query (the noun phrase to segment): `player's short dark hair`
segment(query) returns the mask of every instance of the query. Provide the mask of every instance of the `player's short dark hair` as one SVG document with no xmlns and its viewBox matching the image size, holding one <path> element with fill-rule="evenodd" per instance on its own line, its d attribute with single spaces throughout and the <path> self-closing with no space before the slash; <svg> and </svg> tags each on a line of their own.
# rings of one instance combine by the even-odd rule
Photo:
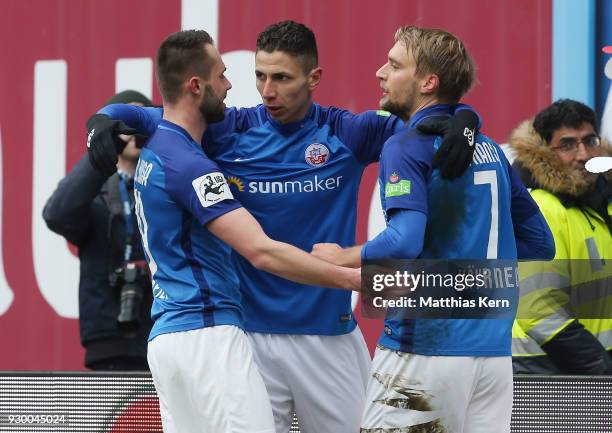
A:
<svg viewBox="0 0 612 433">
<path fill-rule="evenodd" d="M 585 122 L 591 125 L 597 134 L 599 133 L 598 122 L 594 111 L 586 105 L 580 102 L 569 99 L 560 99 L 538 113 L 535 117 L 533 124 L 534 130 L 549 144 L 555 131 L 562 127 L 566 127 L 578 129 Z"/>
<path fill-rule="evenodd" d="M 271 53 L 275 51 L 281 51 L 290 55 L 298 58 L 302 61 L 305 72 L 308 72 L 318 66 L 318 53 L 315 35 L 308 27 L 303 24 L 289 20 L 276 23 L 269 26 L 262 32 L 258 36 L 256 44 L 256 51 L 263 51 Z"/>
<path fill-rule="evenodd" d="M 175 102 L 180 95 L 182 83 L 189 77 L 196 75 L 208 80 L 213 64 L 213 59 L 205 53 L 205 44 L 213 44 L 213 40 L 207 32 L 202 30 L 187 30 L 173 33 L 164 40 L 157 51 L 156 63 L 157 79 L 160 92 L 165 102 Z"/>
</svg>

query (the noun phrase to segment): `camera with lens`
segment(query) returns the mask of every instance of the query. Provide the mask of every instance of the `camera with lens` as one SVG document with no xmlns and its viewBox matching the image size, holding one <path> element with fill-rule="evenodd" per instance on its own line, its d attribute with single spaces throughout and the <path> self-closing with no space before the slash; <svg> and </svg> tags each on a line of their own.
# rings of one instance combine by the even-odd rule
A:
<svg viewBox="0 0 612 433">
<path fill-rule="evenodd" d="M 148 289 L 146 286 L 147 274 L 146 269 L 134 262 L 126 262 L 123 266 L 116 269 L 112 272 L 109 278 L 112 287 L 119 289 L 119 313 L 117 317 L 117 323 L 119 328 L 126 333 L 133 333 L 141 326 L 141 313 L 142 303 L 144 296 L 144 291 Z"/>
</svg>

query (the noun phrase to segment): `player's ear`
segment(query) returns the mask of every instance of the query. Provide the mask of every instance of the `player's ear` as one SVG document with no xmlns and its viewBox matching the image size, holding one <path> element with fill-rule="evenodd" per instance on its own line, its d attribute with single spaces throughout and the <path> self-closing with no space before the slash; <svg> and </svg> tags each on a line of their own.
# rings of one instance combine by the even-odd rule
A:
<svg viewBox="0 0 612 433">
<path fill-rule="evenodd" d="M 316 67 L 309 72 L 308 76 L 308 80 L 309 90 L 313 90 L 319 85 L 322 75 L 322 68 L 320 67 Z"/>
<path fill-rule="evenodd" d="M 196 76 L 192 76 L 186 83 L 186 88 L 189 93 L 199 96 L 203 91 L 203 85 L 204 85 L 200 77 Z"/>
<path fill-rule="evenodd" d="M 433 94 L 437 93 L 440 84 L 439 77 L 435 74 L 426 74 L 421 82 L 421 94 Z"/>
</svg>

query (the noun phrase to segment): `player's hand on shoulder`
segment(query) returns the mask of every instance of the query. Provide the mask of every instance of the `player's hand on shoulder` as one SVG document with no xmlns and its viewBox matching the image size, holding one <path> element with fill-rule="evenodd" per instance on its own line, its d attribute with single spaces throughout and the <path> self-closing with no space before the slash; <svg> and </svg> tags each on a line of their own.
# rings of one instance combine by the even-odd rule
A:
<svg viewBox="0 0 612 433">
<path fill-rule="evenodd" d="M 120 134 L 133 135 L 137 131 L 128 127 L 120 120 L 113 120 L 109 116 L 102 114 L 95 114 L 88 119 L 87 124 L 88 133 L 87 138 L 87 147 L 89 158 L 93 166 L 104 175 L 109 176 L 117 171 L 118 156 L 124 149 L 127 143 L 119 136 Z"/>
<path fill-rule="evenodd" d="M 478 133 L 478 129 L 479 119 L 476 113 L 467 109 L 463 109 L 456 112 L 454 116 L 448 119 L 432 118 L 430 120 L 426 119 L 416 127 L 418 130 L 425 133 L 443 135 L 443 140 L 433 160 L 433 168 L 439 168 L 442 176 L 447 179 L 452 180 L 462 175 L 467 169 L 471 163 L 475 148 L 475 139 Z"/>
<path fill-rule="evenodd" d="M 339 244 L 333 243 L 318 243 L 314 244 L 312 250 L 310 254 L 318 258 L 334 264 L 339 264 L 340 253 L 341 253 L 343 249 Z"/>
</svg>

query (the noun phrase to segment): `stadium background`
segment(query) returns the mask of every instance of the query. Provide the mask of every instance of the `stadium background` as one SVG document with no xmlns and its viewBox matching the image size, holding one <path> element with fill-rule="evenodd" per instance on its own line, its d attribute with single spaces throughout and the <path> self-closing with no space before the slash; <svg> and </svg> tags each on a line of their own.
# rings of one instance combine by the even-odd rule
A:
<svg viewBox="0 0 612 433">
<path fill-rule="evenodd" d="M 364 1 L 352 0 L 104 0 L 1 0 L 0 21 L 0 169 L 1 176 L 0 249 L 0 370 L 82 370 L 83 353 L 79 343 L 77 313 L 78 262 L 73 251 L 63 239 L 47 230 L 41 217 L 42 206 L 59 181 L 85 151 L 85 119 L 116 91 L 134 87 L 161 103 L 152 73 L 156 46 L 170 33 L 183 28 L 205 28 L 213 35 L 228 67 L 228 76 L 234 85 L 227 104 L 250 105 L 260 102 L 254 86 L 253 55 L 255 37 L 267 24 L 284 19 L 293 19 L 309 25 L 317 35 L 324 82 L 314 95 L 317 102 L 360 111 L 376 107 L 381 93 L 373 73 L 385 61 L 395 28 L 406 23 L 449 29 L 465 42 L 478 64 L 478 84 L 465 99 L 484 116 L 483 131 L 502 144 L 513 127 L 559 97 L 577 98 L 612 118 L 612 97 L 608 97 L 612 75 L 612 55 L 602 53 L 601 47 L 612 44 L 612 0 L 412 0 Z M 367 169 L 360 192 L 357 236 L 360 243 L 381 228 L 375 189 L 376 167 Z M 380 322 L 360 322 L 371 348 L 379 332 Z M 610 119 L 603 132 L 612 130 Z"/>
</svg>

